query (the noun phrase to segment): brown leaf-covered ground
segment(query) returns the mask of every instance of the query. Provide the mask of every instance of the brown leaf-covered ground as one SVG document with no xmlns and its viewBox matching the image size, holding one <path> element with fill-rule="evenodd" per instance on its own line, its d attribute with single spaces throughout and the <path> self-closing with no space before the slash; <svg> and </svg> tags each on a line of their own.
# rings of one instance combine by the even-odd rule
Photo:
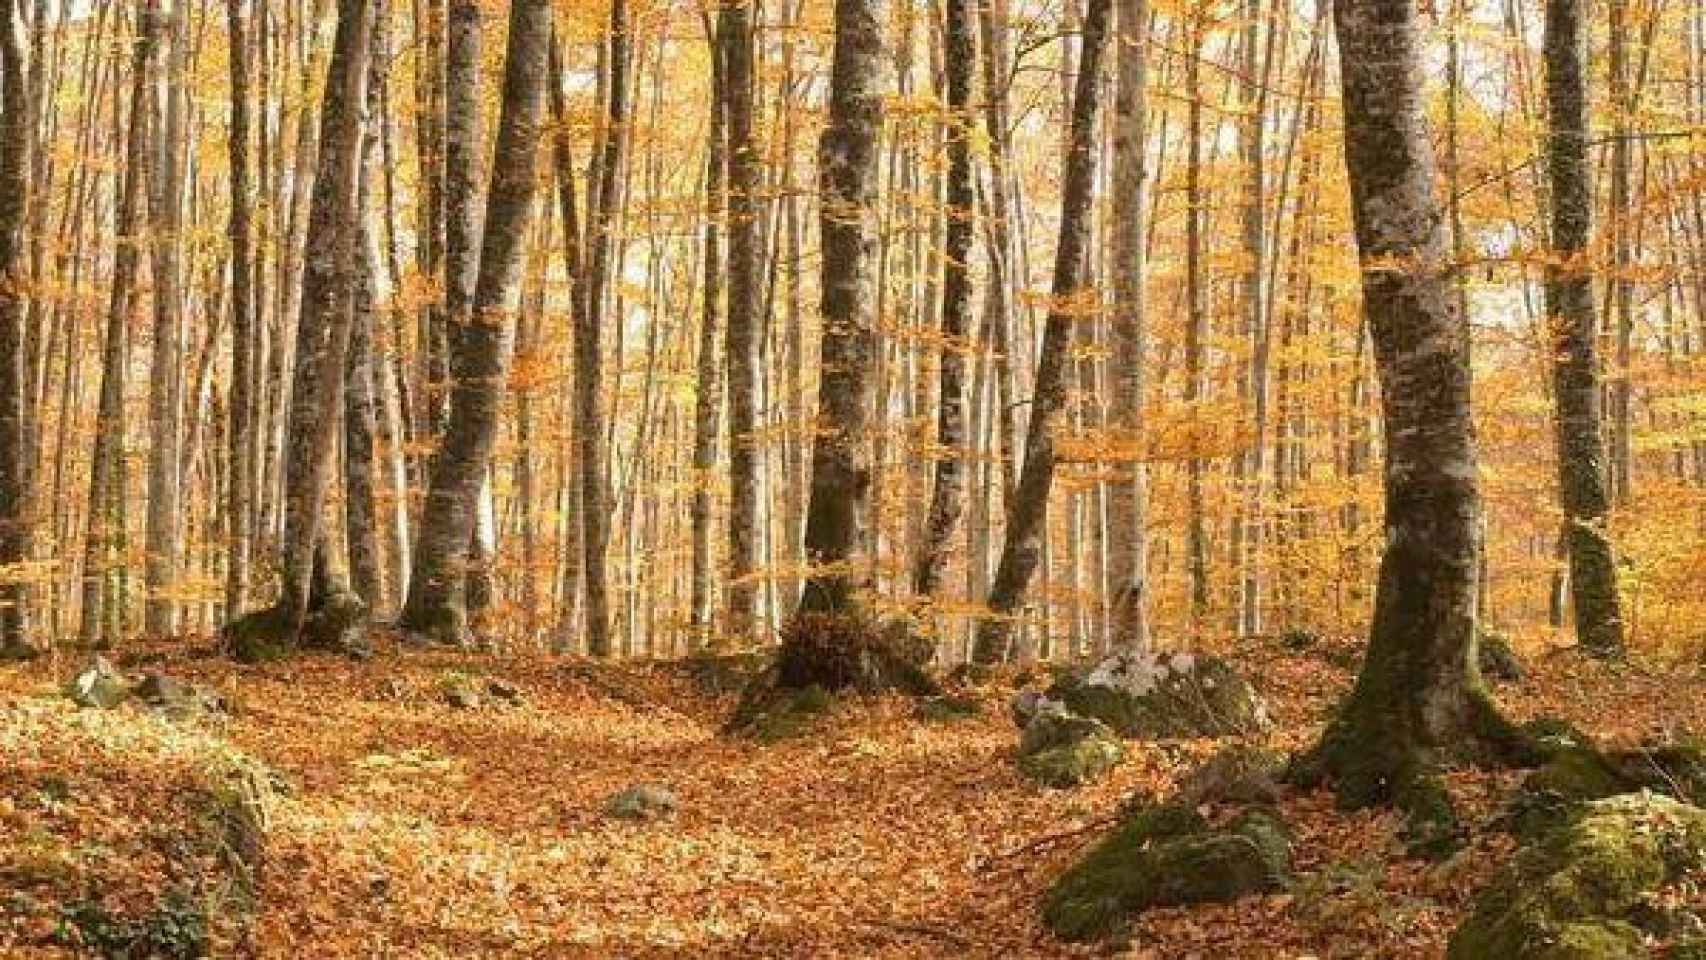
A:
<svg viewBox="0 0 1706 960">
<path fill-rule="evenodd" d="M 149 666 L 224 691 L 235 715 L 173 722 L 131 704 L 109 712 L 77 709 L 57 691 L 81 661 L 66 658 L 0 668 L 0 954 L 26 956 L 71 955 L 50 942 L 63 904 L 95 896 L 115 915 L 146 913 L 168 889 L 215 890 L 220 860 L 197 838 L 209 829 L 200 790 L 229 757 L 254 756 L 282 774 L 291 788 L 270 804 L 258 909 L 245 925 L 237 906 L 216 925 L 216 953 L 270 957 L 1057 956 L 1106 953 L 1053 942 L 1036 921 L 1040 893 L 1133 791 L 1161 792 L 1213 743 L 1142 744 L 1111 780 L 1073 793 L 1036 788 L 1015 773 L 1004 682 L 982 688 L 983 716 L 949 723 L 918 720 L 901 700 L 842 703 L 817 731 L 770 746 L 717 735 L 732 699 L 708 693 L 676 665 L 591 666 L 542 657 L 507 658 L 385 648 L 367 664 L 312 655 L 265 667 L 242 667 L 176 646 L 153 647 Z M 1336 811 L 1326 794 L 1289 796 L 1282 808 L 1297 830 L 1298 882 L 1291 892 L 1227 906 L 1157 911 L 1141 919 L 1126 950 L 1136 957 L 1436 957 L 1474 890 L 1510 851 L 1508 839 L 1480 831 L 1470 851 L 1442 865 L 1403 860 L 1389 813 Z M 1633 740 L 1675 725 L 1706 729 L 1706 686 L 1693 672 L 1612 670 L 1559 652 L 1535 658 L 1531 680 L 1499 689 L 1512 715 L 1561 714 L 1610 739 Z M 1262 642 L 1238 658 L 1272 699 L 1283 748 L 1306 743 L 1350 676 L 1318 651 L 1298 655 Z M 639 780 L 667 784 L 682 800 L 675 818 L 648 824 L 611 819 L 602 807 L 612 793 Z M 525 703 L 460 711 L 442 703 L 441 688 L 454 675 L 513 683 Z M 1470 817 L 1491 817 L 1513 776 L 1460 774 L 1451 782 Z"/>
</svg>

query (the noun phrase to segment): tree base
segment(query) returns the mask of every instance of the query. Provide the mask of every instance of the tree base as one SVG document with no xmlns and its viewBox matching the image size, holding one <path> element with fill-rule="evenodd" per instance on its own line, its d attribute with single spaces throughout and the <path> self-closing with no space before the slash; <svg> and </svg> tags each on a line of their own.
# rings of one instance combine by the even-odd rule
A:
<svg viewBox="0 0 1706 960">
<path fill-rule="evenodd" d="M 302 649 L 329 650 L 363 658 L 370 653 L 366 605 L 352 591 L 338 590 L 319 598 L 298 630 L 289 613 L 282 606 L 276 605 L 243 615 L 222 630 L 223 647 L 232 658 L 245 663 L 262 663 L 284 658 Z"/>
<path fill-rule="evenodd" d="M 1285 780 L 1306 790 L 1331 783 L 1341 809 L 1351 810 L 1383 805 L 1392 805 L 1404 815 L 1403 839 L 1412 855 L 1441 857 L 1459 848 L 1464 835 L 1440 775 L 1442 770 L 1454 765 L 1506 768 L 1536 766 L 1544 761 L 1545 751 L 1533 738 L 1504 717 L 1483 690 L 1472 689 L 1466 693 L 1452 730 L 1425 729 L 1418 695 L 1397 703 L 1379 702 L 1354 690 L 1313 749 L 1292 758 Z"/>
<path fill-rule="evenodd" d="M 776 663 L 776 686 L 796 690 L 817 686 L 832 694 L 849 689 L 868 694 L 895 691 L 918 697 L 939 695 L 941 686 L 924 670 L 934 651 L 930 642 L 912 634 L 904 620 L 881 625 L 854 611 L 800 612 L 785 626 Z"/>
<path fill-rule="evenodd" d="M 405 607 L 398 626 L 412 642 L 422 645 L 467 649 L 474 645 L 469 626 L 469 618 L 465 606 L 450 602 L 427 602 Z"/>
</svg>

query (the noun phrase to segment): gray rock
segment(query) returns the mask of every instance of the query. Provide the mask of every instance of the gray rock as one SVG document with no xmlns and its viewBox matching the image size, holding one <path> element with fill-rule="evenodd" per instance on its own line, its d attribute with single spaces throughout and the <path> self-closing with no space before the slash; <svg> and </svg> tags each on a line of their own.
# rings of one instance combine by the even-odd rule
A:
<svg viewBox="0 0 1706 960">
<path fill-rule="evenodd" d="M 66 695 L 80 706 L 88 708 L 110 709 L 119 705 L 131 695 L 131 688 L 122 674 L 104 657 L 96 656 L 88 667 L 81 671 L 68 682 L 65 689 Z"/>
<path fill-rule="evenodd" d="M 628 787 L 609 798 L 605 807 L 607 813 L 615 818 L 644 821 L 672 815 L 679 810 L 679 799 L 668 787 L 653 783 L 638 783 Z"/>
<path fill-rule="evenodd" d="M 1034 781 L 1058 789 L 1074 787 L 1096 780 L 1123 761 L 1125 754 L 1124 746 L 1109 728 L 1098 720 L 1075 715 L 1056 705 L 1050 705 L 1033 716 L 1021 735 L 1018 763 L 1021 772 Z"/>
<path fill-rule="evenodd" d="M 1265 703 L 1252 686 L 1225 659 L 1188 652 L 1143 652 L 1118 654 L 1062 675 L 1046 694 L 1076 714 L 1101 720 L 1122 736 L 1137 738 L 1173 738 L 1254 734 L 1273 725 Z"/>
<path fill-rule="evenodd" d="M 144 703 L 175 719 L 180 719 L 197 714 L 227 712 L 227 705 L 223 697 L 216 692 L 158 673 L 148 673 L 134 689 L 134 695 Z"/>
<path fill-rule="evenodd" d="M 1058 702 L 1049 700 L 1040 690 L 1026 689 L 1015 693 L 1009 702 L 1010 713 L 1017 727 L 1024 729 L 1039 712 L 1054 706 L 1062 706 Z"/>
</svg>

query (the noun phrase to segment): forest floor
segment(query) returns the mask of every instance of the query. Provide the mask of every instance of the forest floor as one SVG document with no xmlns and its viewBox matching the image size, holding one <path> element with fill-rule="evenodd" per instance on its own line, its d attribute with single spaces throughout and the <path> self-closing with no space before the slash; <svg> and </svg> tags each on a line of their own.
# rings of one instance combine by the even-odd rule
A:
<svg viewBox="0 0 1706 960">
<path fill-rule="evenodd" d="M 255 668 L 190 653 L 182 644 L 127 651 L 131 670 L 159 670 L 222 692 L 231 712 L 173 721 L 132 703 L 112 710 L 78 709 L 59 691 L 83 661 L 66 658 L 0 668 L 0 956 L 72 956 L 54 936 L 182 936 L 184 903 L 215 900 L 214 955 L 279 957 L 1064 956 L 1102 953 L 1053 941 L 1036 919 L 1040 895 L 1135 791 L 1161 793 L 1215 743 L 1138 744 L 1112 777 L 1076 792 L 1040 789 L 1016 773 L 1008 683 L 982 688 L 983 715 L 954 721 L 923 721 L 900 699 L 842 703 L 807 735 L 768 745 L 718 736 L 734 694 L 711 692 L 679 664 L 597 666 L 554 659 L 412 651 L 384 645 L 369 663 L 313 655 Z M 1468 851 L 1440 865 L 1404 859 L 1389 812 L 1336 812 L 1327 793 L 1289 795 L 1281 807 L 1297 832 L 1297 883 L 1291 891 L 1225 906 L 1151 911 L 1134 927 L 1128 957 L 1437 957 L 1473 892 L 1511 851 L 1503 834 L 1480 829 Z M 1668 724 L 1706 730 L 1706 680 L 1692 672 L 1605 668 L 1560 651 L 1531 658 L 1529 680 L 1498 689 L 1512 716 L 1563 715 L 1608 740 L 1636 741 Z M 1343 642 L 1338 657 L 1256 643 L 1235 659 L 1269 696 L 1283 749 L 1308 742 L 1349 680 Z M 252 899 L 233 893 L 232 837 L 214 802 L 255 759 L 281 776 L 282 788 L 264 801 L 264 842 L 247 856 L 257 878 Z M 610 795 L 638 781 L 664 784 L 680 798 L 676 815 L 647 823 L 614 819 L 604 809 Z M 1489 819 L 1512 785 L 1512 775 L 1465 774 L 1450 782 L 1466 814 Z M 464 679 L 513 685 L 521 701 L 457 709 L 443 702 L 445 686 Z"/>
</svg>

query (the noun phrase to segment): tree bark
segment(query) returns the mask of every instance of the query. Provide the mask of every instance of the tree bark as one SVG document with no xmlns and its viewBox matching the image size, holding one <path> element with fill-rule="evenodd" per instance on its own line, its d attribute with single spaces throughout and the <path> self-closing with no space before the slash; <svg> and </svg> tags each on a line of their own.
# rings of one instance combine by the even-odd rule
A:
<svg viewBox="0 0 1706 960">
<path fill-rule="evenodd" d="M 25 56 L 18 33 L 16 4 L 0 4 L 0 126 L 0 568 L 29 559 L 28 475 L 24 399 L 25 371 L 25 266 L 22 229 L 25 215 L 31 101 L 24 83 Z M 15 581 L 0 584 L 0 659 L 33 652 L 26 639 L 26 583 Z"/>
<path fill-rule="evenodd" d="M 712 530 L 713 482 L 717 459 L 719 425 L 723 394 L 717 346 L 722 307 L 723 256 L 721 239 L 725 197 L 726 140 L 725 45 L 721 37 L 727 21 L 720 13 L 714 26 L 706 19 L 711 70 L 710 118 L 705 173 L 706 221 L 703 232 L 703 265 L 702 296 L 697 363 L 693 452 L 694 490 L 691 508 L 692 548 L 689 620 L 696 649 L 707 641 L 711 628 L 711 601 L 713 577 Z"/>
<path fill-rule="evenodd" d="M 932 597 L 939 590 L 947 570 L 950 545 L 965 509 L 967 449 L 965 373 L 971 306 L 970 257 L 974 226 L 974 197 L 970 139 L 975 121 L 971 109 L 971 79 L 978 59 L 967 0 L 948 0 L 945 6 L 944 55 L 948 116 L 945 125 L 948 164 L 942 262 L 942 290 L 939 329 L 941 340 L 934 484 L 923 536 L 913 574 L 913 590 L 919 597 Z"/>
<path fill-rule="evenodd" d="M 1594 304 L 1588 251 L 1593 201 L 1588 162 L 1586 35 L 1582 0 L 1547 0 L 1544 49 L 1550 135 L 1547 158 L 1550 180 L 1552 255 L 1547 260 L 1546 295 L 1556 409 L 1555 420 L 1560 498 L 1567 541 L 1569 574 L 1578 643 L 1595 655 L 1613 657 L 1622 655 L 1623 631 L 1615 561 L 1607 524 L 1610 503 L 1606 488 Z"/>
<path fill-rule="evenodd" d="M 1056 249 L 1050 306 L 1037 363 L 1023 466 L 1008 518 L 1005 544 L 988 600 L 990 615 L 978 625 L 973 658 L 986 664 L 1007 658 L 1017 616 L 1043 551 L 1045 512 L 1056 464 L 1055 435 L 1066 400 L 1067 354 L 1074 328 L 1085 308 L 1083 282 L 1096 152 L 1096 123 L 1101 87 L 1101 66 L 1109 27 L 1111 0 L 1089 0 L 1084 18 L 1063 183 L 1060 231 Z"/>
<path fill-rule="evenodd" d="M 857 559 L 872 481 L 867 433 L 870 377 L 875 353 L 871 280 L 874 265 L 878 143 L 881 132 L 885 78 L 883 47 L 885 0 L 836 0 L 828 120 L 819 142 L 819 164 L 822 334 L 821 338 L 819 401 L 804 546 L 812 571 L 802 592 L 801 612 L 852 615 L 857 612 Z"/>
<path fill-rule="evenodd" d="M 1147 0 L 1119 0 L 1117 12 L 1119 35 L 1114 130 L 1113 208 L 1110 222 L 1114 311 L 1110 329 L 1113 346 L 1110 407 L 1122 457 L 1109 491 L 1110 586 L 1115 592 L 1110 611 L 1110 643 L 1116 649 L 1143 649 L 1149 645 L 1149 599 L 1147 589 L 1147 473 L 1145 464 L 1144 395 L 1146 387 L 1147 327 L 1145 292 L 1145 183 L 1147 48 L 1149 21 Z"/>
<path fill-rule="evenodd" d="M 253 254 L 249 152 L 252 71 L 249 63 L 248 14 L 244 0 L 226 0 L 231 92 L 231 113 L 228 150 L 231 182 L 231 205 L 228 227 L 231 256 L 232 365 L 228 404 L 229 409 L 227 499 L 227 571 L 224 608 L 231 614 L 243 608 L 247 600 L 250 579 L 251 483 L 259 427 L 254 404 L 256 359 L 254 351 Z"/>
<path fill-rule="evenodd" d="M 1332 777 L 1342 801 L 1353 807 L 1392 801 L 1420 815 L 1419 801 L 1443 795 L 1428 778 L 1435 764 L 1449 760 L 1494 761 L 1525 758 L 1521 737 L 1497 712 L 1483 686 L 1476 657 L 1477 567 L 1483 545 L 1471 397 L 1468 326 L 1452 286 L 1442 208 L 1435 194 L 1436 166 L 1424 112 L 1420 33 L 1415 0 L 1339 0 L 1335 12 L 1346 122 L 1344 148 L 1362 276 L 1364 311 L 1382 384 L 1386 450 L 1386 542 L 1379 573 L 1369 648 L 1357 682 L 1318 746 L 1296 767 L 1303 781 Z"/>
<path fill-rule="evenodd" d="M 723 88 L 729 136 L 728 167 L 728 323 L 726 340 L 730 470 L 728 634 L 746 639 L 756 628 L 758 588 L 760 462 L 757 433 L 760 386 L 759 206 L 757 195 L 761 180 L 760 160 L 754 136 L 754 99 L 753 38 L 747 3 L 724 3 L 719 14 L 725 73 Z"/>
<path fill-rule="evenodd" d="M 450 333 L 452 384 L 450 417 L 435 461 L 415 557 L 409 595 L 401 620 L 405 628 L 441 641 L 461 642 L 467 630 L 467 612 L 458 593 L 475 527 L 480 491 L 488 471 L 514 345 L 511 318 L 515 311 L 524 245 L 532 215 L 539 138 L 544 128 L 544 89 L 551 33 L 551 10 L 548 0 L 519 0 L 511 9 L 501 111 L 473 300 L 466 323 L 452 323 Z"/>
</svg>

